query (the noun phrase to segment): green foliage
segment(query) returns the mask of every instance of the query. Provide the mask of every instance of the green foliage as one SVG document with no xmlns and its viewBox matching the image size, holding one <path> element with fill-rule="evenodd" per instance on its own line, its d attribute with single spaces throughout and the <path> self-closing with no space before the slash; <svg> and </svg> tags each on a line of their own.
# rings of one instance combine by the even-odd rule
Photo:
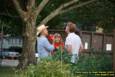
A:
<svg viewBox="0 0 115 77">
<path fill-rule="evenodd" d="M 0 33 L 3 29 L 3 33 L 5 34 L 9 34 L 13 36 L 21 36 L 22 34 L 21 35 L 22 31 L 22 27 L 21 23 L 16 23 L 20 21 L 13 20 L 13 22 L 11 21 L 9 21 L 5 19 L 1 19 L 0 22 L 0 26 L 1 24 L 0 29 Z M 11 20 L 8 18 L 7 18 L 7 19 Z"/>
<path fill-rule="evenodd" d="M 51 27 L 52 29 L 53 27 L 54 29 L 54 25 L 56 25 L 55 27 L 58 28 L 62 28 L 64 24 L 64 22 L 71 21 L 75 21 L 73 22 L 77 23 L 78 26 L 84 30 L 90 30 L 92 31 L 91 25 L 92 27 L 93 23 L 96 27 L 97 26 L 103 27 L 105 32 L 110 32 L 115 28 L 114 24 L 115 25 L 114 21 L 115 19 L 115 12 L 114 14 L 115 5 L 111 2 L 108 0 L 97 0 L 96 2 L 86 5 L 86 6 L 75 9 L 72 10 L 64 14 L 60 15 L 56 17 L 50 22 L 48 23 Z M 93 31 L 95 31 L 94 29 Z M 100 23 L 102 24 L 99 24 Z M 85 28 L 87 29 L 84 29 Z"/>
<path fill-rule="evenodd" d="M 77 72 L 81 72 L 81 73 L 78 74 L 81 74 L 82 73 L 82 75 L 82 76 L 87 77 L 97 77 L 95 73 L 92 72 L 98 72 L 96 73 L 101 72 L 105 72 L 112 71 L 112 57 L 111 56 L 106 54 L 107 55 L 101 55 L 103 54 L 99 55 L 101 54 L 96 55 L 90 54 L 91 55 L 87 54 L 82 54 L 84 55 L 81 55 L 79 60 L 78 63 L 79 64 L 74 65 L 73 64 L 71 68 L 73 69 L 71 69 L 72 73 L 76 75 L 77 74 L 79 73 Z M 86 72 L 87 73 L 84 73 L 82 72 Z"/>
<path fill-rule="evenodd" d="M 70 55 L 67 55 L 69 54 L 65 51 L 67 50 L 61 51 L 59 48 L 56 52 L 55 50 L 55 54 L 51 57 L 54 57 L 52 58 L 54 61 L 58 61 L 58 60 L 62 61 L 66 63 L 70 63 Z"/>
<path fill-rule="evenodd" d="M 70 65 L 62 63 L 59 61 L 50 61 L 45 59 L 45 60 L 40 61 L 37 65 L 30 65 L 26 70 L 22 71 L 22 70 L 17 72 L 17 77 L 70 77 L 70 73 L 69 66 Z M 19 73 L 20 72 L 22 73 Z"/>
<path fill-rule="evenodd" d="M 14 74 L 15 71 L 14 68 L 8 67 L 4 67 L 0 66 L 0 77 L 15 77 Z"/>
<path fill-rule="evenodd" d="M 60 51 L 59 49 L 55 55 L 54 55 L 53 59 L 56 60 L 54 59 L 59 60 L 61 60 L 61 56 L 62 54 L 62 61 L 66 63 L 69 63 L 71 68 L 70 67 L 71 73 L 72 74 L 75 76 L 78 75 L 76 76 L 85 77 L 89 77 L 89 76 L 93 77 L 97 77 L 96 74 L 92 73 L 95 72 L 105 72 L 112 71 L 112 56 L 108 54 L 100 53 L 102 54 L 93 54 L 95 53 L 87 54 L 80 54 L 79 59 L 77 63 L 78 64 L 71 64 L 70 61 L 70 56 L 65 52 L 64 51 L 61 55 Z M 89 73 L 90 71 L 90 75 Z"/>
<path fill-rule="evenodd" d="M 114 24 L 115 25 L 114 21 L 115 19 L 115 7 L 114 0 L 98 0 L 95 2 L 82 7 L 75 9 L 72 10 L 68 12 L 61 15 L 57 16 L 49 22 L 48 23 L 49 28 L 63 28 L 65 22 L 70 21 L 70 20 L 73 21 L 79 25 L 77 26 L 83 27 L 87 27 L 91 24 L 92 26 L 92 22 L 93 23 L 104 28 L 105 32 L 110 32 L 115 28 Z M 20 17 L 12 17 L 14 16 L 18 16 L 17 12 L 11 1 L 7 0 L 1 0 L 0 2 L 1 6 L 0 4 L 0 10 L 1 12 L 0 13 L 3 13 L 11 15 L 11 17 L 6 15 L 0 15 L 0 19 L 6 23 L 7 25 L 7 22 L 11 22 L 12 24 L 13 25 L 8 25 L 9 27 L 13 27 L 9 29 L 11 30 L 11 32 L 8 32 L 16 35 L 19 34 L 21 35 L 22 30 L 22 26 L 23 24 L 21 20 L 20 21 Z M 66 2 L 71 1 L 69 0 L 51 0 L 45 7 L 38 17 L 37 16 L 36 24 L 39 24 L 41 21 L 42 20 L 49 14 L 54 10 L 60 5 Z M 36 0 L 37 5 L 36 6 L 43 0 Z M 82 3 L 83 2 L 88 0 L 80 0 L 78 4 Z M 24 1 L 26 2 L 22 2 L 23 6 L 27 3 L 25 0 Z M 88 30 L 91 28 L 90 26 L 88 29 Z M 5 32 L 7 33 L 6 29 Z M 87 29 L 83 29 L 86 30 L 87 30 Z"/>
<path fill-rule="evenodd" d="M 64 53 L 64 57 L 65 57 L 63 61 L 60 60 L 61 54 L 57 52 L 56 54 L 58 55 L 54 57 L 53 58 L 52 60 L 46 59 L 41 60 L 37 65 L 33 65 L 27 66 L 29 67 L 25 70 L 18 70 L 15 75 L 15 77 L 99 77 L 95 75 L 97 74 L 93 73 L 94 72 L 105 72 L 112 71 L 112 57 L 111 55 L 103 54 L 82 54 L 81 53 L 80 58 L 77 64 L 73 64 L 69 63 L 70 60 L 66 53 Z M 66 61 L 64 60 L 68 60 L 68 62 Z"/>
<path fill-rule="evenodd" d="M 70 58 L 69 58 L 67 53 L 65 52 L 61 53 L 63 54 L 63 58 L 62 59 L 65 59 L 61 61 L 61 54 L 60 51 L 62 50 L 58 50 L 56 54 L 55 55 L 52 59 L 46 58 L 48 59 L 43 59 L 39 62 L 38 63 L 37 65 L 30 65 L 26 68 L 28 69 L 23 70 L 19 70 L 12 68 L 7 67 L 3 68 L 5 67 L 0 67 L 0 76 L 3 77 L 100 77 L 102 76 L 98 76 L 94 73 L 97 72 L 108 72 L 112 71 L 112 55 L 102 53 L 100 54 L 91 54 L 93 53 L 87 54 L 82 54 L 79 56 L 79 60 L 77 64 L 72 64 L 68 61 L 70 61 Z M 109 77 L 108 75 L 107 77 Z"/>
<path fill-rule="evenodd" d="M 96 76 L 96 74 L 92 72 L 107 72 L 112 71 L 112 56 L 107 54 L 81 54 L 79 58 L 79 60 L 77 64 L 73 64 L 69 63 L 70 60 L 66 52 L 63 53 L 64 57 L 62 62 L 61 63 L 60 56 L 61 56 L 60 52 L 57 52 L 56 55 L 58 56 L 56 56 L 49 60 L 50 59 L 44 59 L 40 61 L 37 65 L 29 65 L 27 69 L 23 70 L 19 70 L 6 67 L 7 68 L 1 67 L 0 68 L 0 76 L 5 77 L 102 77 L 100 76 Z M 60 51 L 59 49 L 58 51 Z M 109 77 L 108 75 L 107 77 Z"/>
</svg>

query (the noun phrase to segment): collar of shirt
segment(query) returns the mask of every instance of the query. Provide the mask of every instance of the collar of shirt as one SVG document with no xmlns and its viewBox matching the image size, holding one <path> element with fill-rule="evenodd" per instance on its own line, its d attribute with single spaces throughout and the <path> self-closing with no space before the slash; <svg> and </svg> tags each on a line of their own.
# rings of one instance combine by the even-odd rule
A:
<svg viewBox="0 0 115 77">
<path fill-rule="evenodd" d="M 45 37 L 46 39 L 46 36 L 44 35 L 39 36 L 44 38 Z"/>
<path fill-rule="evenodd" d="M 73 32 L 71 33 L 69 33 L 68 36 L 73 35 L 75 35 L 75 33 Z"/>
</svg>

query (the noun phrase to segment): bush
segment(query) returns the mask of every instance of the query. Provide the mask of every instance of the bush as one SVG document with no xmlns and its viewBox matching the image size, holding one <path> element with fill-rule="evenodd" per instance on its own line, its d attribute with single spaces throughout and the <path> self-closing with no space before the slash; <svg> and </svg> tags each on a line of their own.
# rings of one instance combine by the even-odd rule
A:
<svg viewBox="0 0 115 77">
<path fill-rule="evenodd" d="M 112 56 L 107 54 L 81 54 L 80 56 L 77 64 L 72 64 L 68 61 L 70 61 L 70 57 L 68 57 L 68 54 L 66 52 L 60 53 L 62 51 L 57 51 L 55 55 L 54 55 L 52 59 L 48 60 L 46 59 L 42 60 L 36 65 L 32 65 L 28 66 L 28 68 L 26 70 L 22 71 L 22 70 L 17 72 L 16 75 L 18 77 L 99 77 L 97 76 L 93 73 L 92 72 L 103 72 L 112 71 Z M 89 74 L 90 71 L 91 73 Z"/>
<path fill-rule="evenodd" d="M 61 49 L 56 49 L 58 50 L 54 52 L 56 53 L 51 57 L 53 57 L 52 60 L 57 61 L 61 61 L 61 60 L 65 63 L 70 63 L 70 55 L 68 55 L 67 51 L 63 50 L 65 51 L 61 51 Z"/>
<path fill-rule="evenodd" d="M 65 64 L 59 61 L 51 61 L 47 60 L 43 60 L 41 61 L 36 65 L 32 65 L 28 66 L 28 68 L 26 70 L 22 71 L 22 70 L 17 72 L 17 74 L 16 72 L 17 77 L 70 77 L 70 73 L 69 66 L 68 64 Z"/>
<path fill-rule="evenodd" d="M 94 54 L 89 54 L 91 55 L 87 54 L 82 54 L 80 57 L 80 58 L 77 64 L 76 65 L 72 65 L 71 68 L 71 70 L 74 75 L 78 75 L 78 71 L 81 75 L 81 72 L 83 77 L 97 77 L 95 73 L 92 72 L 99 72 L 97 73 L 101 72 L 105 72 L 112 71 L 112 56 L 107 54 L 102 55 L 104 54 L 96 54 L 98 55 Z M 86 73 L 82 73 L 84 72 L 86 72 Z"/>
<path fill-rule="evenodd" d="M 103 72 L 112 71 L 112 55 L 103 53 L 97 54 L 92 53 L 88 54 L 84 53 L 79 56 L 79 59 L 77 64 L 70 64 L 70 57 L 66 52 L 60 53 L 60 51 L 57 51 L 53 58 L 55 60 L 60 60 L 61 58 L 60 58 L 62 54 L 62 57 L 62 61 L 66 63 L 69 63 L 71 68 L 70 70 L 72 74 L 76 75 L 74 76 L 78 75 L 78 72 L 80 76 L 80 77 L 82 76 L 85 77 L 89 77 L 89 75 L 91 75 L 91 77 L 93 76 L 92 75 L 94 76 L 92 77 L 97 77 L 94 75 L 96 74 L 89 74 L 89 72 L 93 73 L 91 72 Z M 82 75 L 80 75 L 80 74 L 82 73 Z M 85 72 L 87 73 L 83 73 L 84 72 Z"/>
</svg>

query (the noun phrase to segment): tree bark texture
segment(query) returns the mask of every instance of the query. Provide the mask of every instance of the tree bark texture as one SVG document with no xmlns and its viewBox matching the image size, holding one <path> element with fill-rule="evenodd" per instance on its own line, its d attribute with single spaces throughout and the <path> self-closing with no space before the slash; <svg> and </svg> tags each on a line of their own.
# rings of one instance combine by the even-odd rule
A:
<svg viewBox="0 0 115 77">
<path fill-rule="evenodd" d="M 20 62 L 18 66 L 20 68 L 24 68 L 29 64 L 35 64 L 36 63 L 35 52 L 35 48 L 36 34 L 35 21 L 29 20 L 31 21 L 28 20 L 25 24 L 24 28 L 23 37 L 23 44 L 22 53 L 20 58 Z"/>
</svg>

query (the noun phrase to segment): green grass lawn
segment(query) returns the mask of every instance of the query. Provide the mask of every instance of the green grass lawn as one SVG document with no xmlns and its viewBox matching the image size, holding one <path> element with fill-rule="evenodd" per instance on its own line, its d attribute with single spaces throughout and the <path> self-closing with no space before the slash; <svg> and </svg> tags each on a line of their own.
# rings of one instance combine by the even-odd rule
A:
<svg viewBox="0 0 115 77">
<path fill-rule="evenodd" d="M 14 68 L 8 67 L 0 67 L 0 77 L 15 77 L 15 73 Z"/>
</svg>

